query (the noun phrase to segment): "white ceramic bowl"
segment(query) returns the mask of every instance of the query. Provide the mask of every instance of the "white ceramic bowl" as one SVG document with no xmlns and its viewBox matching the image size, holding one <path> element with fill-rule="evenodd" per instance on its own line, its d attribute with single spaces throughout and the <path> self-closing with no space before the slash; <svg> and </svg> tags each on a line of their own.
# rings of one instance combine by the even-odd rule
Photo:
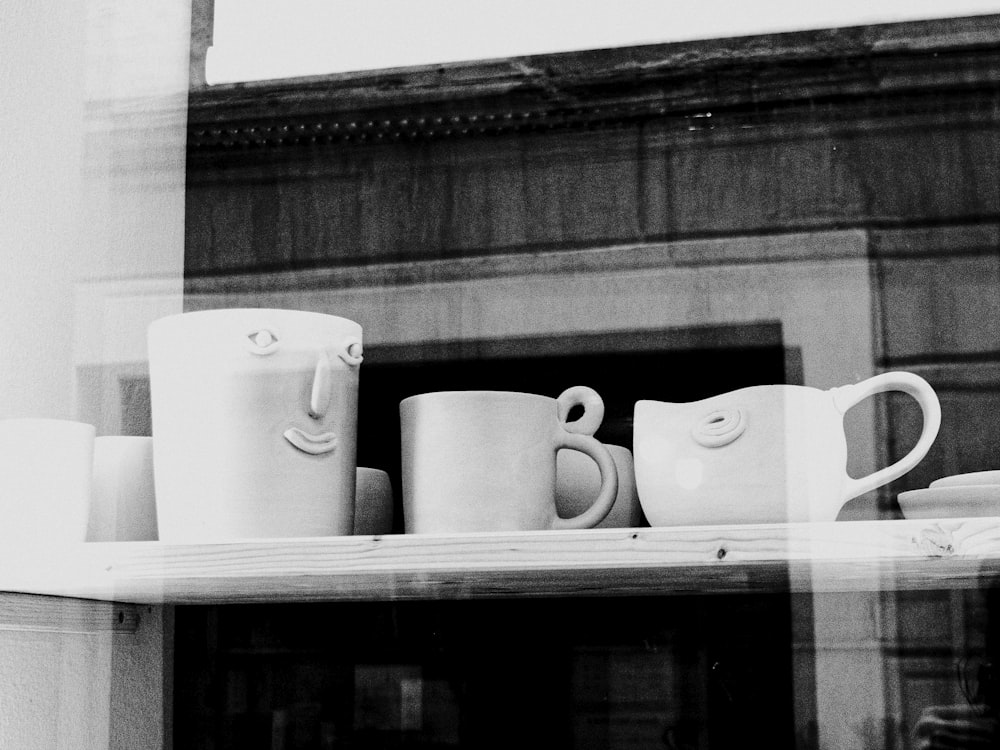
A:
<svg viewBox="0 0 1000 750">
<path fill-rule="evenodd" d="M 969 485 L 967 486 L 955 486 L 933 487 L 901 492 L 897 499 L 904 516 L 909 519 L 976 517 L 987 517 L 1000 516 L 1000 485 Z"/>
<path fill-rule="evenodd" d="M 961 486 L 984 485 L 995 485 L 1000 486 L 1000 471 L 994 470 L 992 471 L 983 471 L 953 475 L 941 478 L 930 483 L 929 488 Z"/>
</svg>

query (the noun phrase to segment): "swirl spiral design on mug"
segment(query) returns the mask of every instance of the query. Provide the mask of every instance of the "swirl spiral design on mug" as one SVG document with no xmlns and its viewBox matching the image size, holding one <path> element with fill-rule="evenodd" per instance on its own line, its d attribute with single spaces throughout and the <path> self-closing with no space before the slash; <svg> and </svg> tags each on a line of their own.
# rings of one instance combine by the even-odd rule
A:
<svg viewBox="0 0 1000 750">
<path fill-rule="evenodd" d="M 745 410 L 741 408 L 731 408 L 712 411 L 696 423 L 692 430 L 692 437 L 699 444 L 708 448 L 722 447 L 735 441 L 745 432 L 747 425 L 747 416 Z"/>
</svg>

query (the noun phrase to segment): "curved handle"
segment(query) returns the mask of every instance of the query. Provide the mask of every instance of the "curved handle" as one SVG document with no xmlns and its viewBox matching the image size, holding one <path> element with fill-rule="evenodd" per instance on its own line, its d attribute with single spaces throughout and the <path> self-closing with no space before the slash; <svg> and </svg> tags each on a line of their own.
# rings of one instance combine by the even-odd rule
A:
<svg viewBox="0 0 1000 750">
<path fill-rule="evenodd" d="M 835 405 L 842 414 L 866 398 L 887 391 L 901 391 L 913 397 L 920 407 L 923 415 L 923 427 L 919 440 L 907 454 L 896 462 L 863 478 L 855 479 L 848 476 L 842 500 L 846 501 L 891 482 L 912 469 L 928 452 L 937 435 L 941 420 L 941 412 L 938 397 L 928 382 L 919 376 L 908 372 L 888 372 L 873 377 L 859 383 L 831 390 Z"/>
<path fill-rule="evenodd" d="M 567 432 L 585 435 L 593 435 L 601 425 L 605 411 L 603 399 L 595 390 L 586 386 L 575 386 L 565 390 L 557 399 L 558 417 L 562 426 Z M 585 409 L 583 415 L 571 423 L 566 420 L 572 408 L 578 405 Z"/>
<path fill-rule="evenodd" d="M 600 523 L 609 513 L 616 499 L 618 491 L 618 478 L 617 469 L 608 449 L 593 437 L 569 432 L 564 429 L 560 429 L 561 435 L 557 442 L 557 448 L 568 448 L 586 453 L 597 463 L 601 478 L 601 487 L 595 500 L 589 508 L 577 516 L 566 519 L 556 516 L 552 525 L 552 529 L 580 529 L 593 527 Z"/>
</svg>

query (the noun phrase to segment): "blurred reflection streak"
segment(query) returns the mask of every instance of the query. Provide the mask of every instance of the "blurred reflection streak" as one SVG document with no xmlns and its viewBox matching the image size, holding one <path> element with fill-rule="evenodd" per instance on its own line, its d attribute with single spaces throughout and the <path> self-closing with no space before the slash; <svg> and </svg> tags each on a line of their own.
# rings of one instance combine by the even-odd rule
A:
<svg viewBox="0 0 1000 750">
<path fill-rule="evenodd" d="M 914 729 L 912 746 L 915 750 L 1000 748 L 1000 701 L 997 694 L 998 685 L 993 661 L 990 657 L 996 655 L 997 621 L 1000 616 L 997 606 L 1000 601 L 998 590 L 990 588 L 987 593 L 986 654 L 962 658 L 956 664 L 956 678 L 967 704 L 929 706 L 922 711 Z"/>
<path fill-rule="evenodd" d="M 988 714 L 983 713 L 983 705 L 961 705 L 947 706 L 930 706 L 923 711 L 915 727 L 913 747 L 917 750 L 995 748 L 1000 744 L 1000 725 L 991 707 Z"/>
</svg>

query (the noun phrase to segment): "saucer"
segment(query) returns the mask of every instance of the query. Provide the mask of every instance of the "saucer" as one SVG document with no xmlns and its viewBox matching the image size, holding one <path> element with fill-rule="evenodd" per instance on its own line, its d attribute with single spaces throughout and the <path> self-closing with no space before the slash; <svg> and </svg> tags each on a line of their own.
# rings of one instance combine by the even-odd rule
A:
<svg viewBox="0 0 1000 750">
<path fill-rule="evenodd" d="M 983 485 L 947 486 L 940 486 L 901 492 L 897 499 L 905 518 L 912 519 L 967 517 L 1000 516 L 1000 485 Z"/>
<path fill-rule="evenodd" d="M 957 486 L 1000 485 L 1000 471 L 996 470 L 992 471 L 983 471 L 954 475 L 941 478 L 934 481 L 929 484 L 930 488 Z"/>
</svg>

